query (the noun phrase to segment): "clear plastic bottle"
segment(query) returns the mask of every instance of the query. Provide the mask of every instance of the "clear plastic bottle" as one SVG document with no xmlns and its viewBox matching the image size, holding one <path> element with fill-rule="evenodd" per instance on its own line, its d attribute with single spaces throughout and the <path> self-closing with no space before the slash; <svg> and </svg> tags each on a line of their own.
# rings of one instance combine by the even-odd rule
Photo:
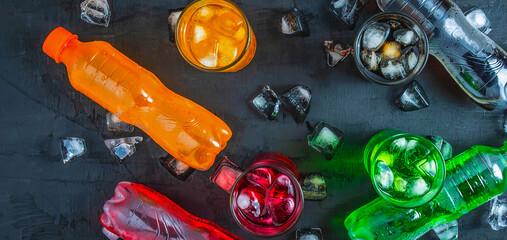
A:
<svg viewBox="0 0 507 240">
<path fill-rule="evenodd" d="M 378 6 L 384 11 L 399 11 L 411 16 L 417 20 L 423 28 L 428 36 L 430 48 L 430 54 L 434 55 L 444 66 L 461 88 L 478 104 L 485 109 L 492 110 L 498 107 L 505 108 L 507 104 L 507 53 L 491 39 L 470 24 L 459 7 L 450 0 L 377 0 Z"/>
<path fill-rule="evenodd" d="M 345 225 L 351 239 L 417 239 L 437 225 L 452 221 L 485 203 L 495 196 L 507 191 L 507 141 L 503 147 L 495 148 L 484 146 L 475 146 L 446 162 L 446 172 L 447 176 L 441 191 L 433 201 L 416 208 L 403 208 L 397 207 L 380 198 L 378 198 L 356 210 L 346 218 Z"/>
<path fill-rule="evenodd" d="M 141 67 L 107 43 L 102 41 L 96 41 L 83 43 L 77 40 L 77 36 L 60 27 L 52 31 L 45 40 L 42 50 L 58 63 L 62 62 L 66 65 L 70 82 L 74 88 L 89 97 L 123 121 L 138 127 L 147 133 L 150 137 L 175 158 L 198 170 L 208 170 L 212 165 L 216 156 L 226 145 L 232 134 L 230 128 L 219 118 L 199 105 L 167 89 L 154 74 Z"/>
</svg>

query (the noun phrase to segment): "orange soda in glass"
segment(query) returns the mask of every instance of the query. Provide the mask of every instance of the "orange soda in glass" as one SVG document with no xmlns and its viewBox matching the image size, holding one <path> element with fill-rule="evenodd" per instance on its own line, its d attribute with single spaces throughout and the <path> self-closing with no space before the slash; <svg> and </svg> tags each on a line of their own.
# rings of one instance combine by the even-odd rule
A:
<svg viewBox="0 0 507 240">
<path fill-rule="evenodd" d="M 227 0 L 200 0 L 191 3 L 184 9 L 179 17 L 175 33 L 176 44 L 179 51 L 185 60 L 193 66 L 203 71 L 216 72 L 235 72 L 247 66 L 254 56 L 256 48 L 256 40 L 251 27 L 244 13 L 233 3 Z"/>
</svg>

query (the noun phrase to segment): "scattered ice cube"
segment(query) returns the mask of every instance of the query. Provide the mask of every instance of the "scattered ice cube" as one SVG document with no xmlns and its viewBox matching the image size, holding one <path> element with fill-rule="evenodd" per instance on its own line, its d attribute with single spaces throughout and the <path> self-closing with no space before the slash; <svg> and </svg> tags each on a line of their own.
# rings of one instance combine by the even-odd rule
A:
<svg viewBox="0 0 507 240">
<path fill-rule="evenodd" d="M 386 42 L 382 48 L 381 53 L 381 55 L 382 59 L 397 58 L 401 56 L 401 48 L 399 44 L 395 42 Z"/>
<path fill-rule="evenodd" d="M 301 228 L 296 231 L 296 240 L 323 240 L 322 232 L 320 228 Z"/>
<path fill-rule="evenodd" d="M 472 26 L 476 28 L 480 31 L 487 35 L 491 30 L 491 24 L 489 20 L 483 10 L 475 8 L 473 8 L 466 12 L 465 11 L 465 16 L 467 20 Z"/>
<path fill-rule="evenodd" d="M 80 6 L 81 10 L 81 19 L 87 23 L 94 24 L 106 27 L 109 25 L 110 18 L 111 14 L 109 6 L 107 0 L 86 0 L 81 2 Z"/>
<path fill-rule="evenodd" d="M 168 15 L 169 33 L 169 37 L 171 42 L 175 43 L 175 34 L 179 17 L 181 15 L 183 8 L 180 8 L 176 9 L 169 9 L 168 11 Z"/>
<path fill-rule="evenodd" d="M 415 32 L 411 30 L 407 29 L 401 29 L 394 31 L 393 34 L 394 37 L 396 42 L 397 42 L 404 46 L 412 45 L 416 44 L 419 40 L 419 39 Z"/>
<path fill-rule="evenodd" d="M 303 13 L 299 10 L 297 8 L 293 8 L 292 10 L 283 16 L 279 25 L 279 31 L 285 34 L 292 35 L 309 36 L 310 32 L 309 28 Z"/>
<path fill-rule="evenodd" d="M 427 136 L 426 138 L 430 140 L 437 148 L 441 153 L 443 157 L 444 160 L 448 160 L 448 159 L 452 158 L 452 146 L 445 140 L 442 137 L 438 136 Z"/>
<path fill-rule="evenodd" d="M 268 119 L 271 120 L 275 119 L 279 111 L 280 105 L 281 103 L 277 95 L 269 86 L 265 85 L 263 88 L 262 92 L 253 99 L 252 102 L 255 108 L 264 116 Z"/>
<path fill-rule="evenodd" d="M 229 194 L 237 178 L 242 174 L 242 170 L 238 166 L 232 162 L 224 155 L 218 162 L 216 167 L 212 173 L 210 177 L 210 181 L 216 184 L 224 190 Z"/>
<path fill-rule="evenodd" d="M 391 80 L 397 80 L 405 78 L 407 75 L 405 69 L 400 61 L 396 59 L 388 59 L 381 62 L 380 69 L 382 74 L 386 79 Z"/>
<path fill-rule="evenodd" d="M 117 235 L 103 227 L 102 228 L 102 233 L 110 240 L 116 240 L 120 238 Z"/>
<path fill-rule="evenodd" d="M 122 132 L 120 131 L 127 132 L 131 132 L 134 130 L 134 126 L 129 124 L 122 121 L 115 115 L 108 112 L 106 115 L 107 130 L 111 132 Z"/>
<path fill-rule="evenodd" d="M 359 16 L 360 11 L 364 8 L 364 4 L 362 0 L 332 0 L 331 3 L 330 8 L 334 15 L 339 19 L 350 29 L 354 28 Z"/>
<path fill-rule="evenodd" d="M 425 92 L 421 85 L 416 81 L 414 80 L 406 86 L 401 94 L 396 98 L 395 105 L 400 109 L 405 112 L 412 111 L 428 107 L 429 106 L 429 102 Z"/>
<path fill-rule="evenodd" d="M 351 49 L 350 47 L 338 42 L 339 41 L 324 41 L 324 46 L 326 54 L 326 61 L 328 66 L 333 67 L 343 60 L 351 53 Z"/>
<path fill-rule="evenodd" d="M 392 19 L 391 19 L 386 22 L 390 27 L 393 31 L 394 30 L 398 29 L 402 27 L 402 25 L 399 21 Z"/>
<path fill-rule="evenodd" d="M 374 177 L 375 175 L 375 181 L 378 186 L 385 190 L 389 189 L 393 187 L 394 177 L 393 173 L 390 167 L 383 161 L 378 161 L 376 164 L 375 172 Z"/>
<path fill-rule="evenodd" d="M 507 227 L 507 195 L 505 192 L 504 194 L 497 196 L 490 200 L 490 210 L 489 215 L 487 220 L 489 224 L 493 230 L 499 230 L 504 228 Z"/>
<path fill-rule="evenodd" d="M 327 196 L 325 179 L 324 178 L 320 173 L 311 173 L 304 179 L 302 188 L 305 201 L 306 200 L 324 200 Z"/>
<path fill-rule="evenodd" d="M 417 65 L 419 57 L 419 52 L 418 48 L 414 47 L 406 47 L 401 53 L 401 61 L 407 73 L 408 72 L 409 72 Z"/>
<path fill-rule="evenodd" d="M 383 44 L 387 38 L 389 34 L 390 31 L 389 24 L 377 22 L 372 24 L 364 31 L 362 38 L 362 46 L 367 49 L 375 51 L 379 49 Z"/>
<path fill-rule="evenodd" d="M 297 123 L 302 123 L 306 118 L 309 112 L 311 99 L 312 97 L 310 88 L 306 86 L 299 84 L 289 89 L 282 94 L 282 98 L 284 105 L 290 112 Z"/>
<path fill-rule="evenodd" d="M 159 159 L 160 164 L 174 176 L 178 179 L 182 181 L 184 181 L 193 173 L 195 169 L 178 160 L 170 155 L 166 156 Z"/>
<path fill-rule="evenodd" d="M 458 239 L 458 224 L 457 220 L 453 220 L 455 221 L 448 222 L 437 226 L 433 228 L 433 230 L 439 238 L 441 240 L 454 240 Z"/>
<path fill-rule="evenodd" d="M 430 185 L 423 179 L 422 178 L 418 178 L 408 182 L 407 186 L 406 195 L 409 197 L 418 197 L 424 195 L 430 189 Z"/>
<path fill-rule="evenodd" d="M 65 164 L 67 163 L 73 159 L 78 157 L 82 155 L 86 152 L 85 140 L 81 138 L 73 137 L 66 137 L 61 139 L 61 152 L 63 163 Z"/>
<path fill-rule="evenodd" d="M 327 160 L 331 160 L 343 142 L 344 134 L 338 129 L 326 123 L 321 121 L 313 130 L 307 137 L 309 145 L 313 148 L 321 153 Z"/>
<path fill-rule="evenodd" d="M 113 156 L 118 159 L 121 163 L 128 157 L 129 157 L 136 151 L 135 144 L 139 143 L 144 139 L 140 136 L 136 136 L 134 137 L 129 137 L 114 139 L 108 139 L 104 141 L 105 144 L 108 148 Z"/>
<path fill-rule="evenodd" d="M 361 57 L 363 65 L 369 70 L 372 71 L 376 71 L 378 68 L 381 61 L 381 56 L 380 54 L 370 50 L 364 49 L 365 50 L 361 51 Z"/>
</svg>

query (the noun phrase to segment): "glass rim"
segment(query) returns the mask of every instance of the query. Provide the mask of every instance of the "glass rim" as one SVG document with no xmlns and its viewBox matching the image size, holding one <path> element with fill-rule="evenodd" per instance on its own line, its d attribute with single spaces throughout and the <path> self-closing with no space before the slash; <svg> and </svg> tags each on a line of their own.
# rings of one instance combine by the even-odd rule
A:
<svg viewBox="0 0 507 240">
<path fill-rule="evenodd" d="M 291 230 L 297 223 L 302 214 L 303 209 L 304 205 L 304 198 L 302 189 L 301 185 L 296 177 L 292 172 L 287 169 L 283 167 L 270 165 L 271 164 L 258 164 L 252 163 L 237 179 L 231 189 L 229 203 L 230 209 L 232 213 L 234 219 L 237 224 L 244 230 L 252 235 L 266 238 L 270 237 L 274 237 L 282 235 Z M 273 168 L 289 177 L 295 186 L 295 198 L 299 196 L 299 204 L 295 206 L 294 211 L 299 209 L 298 213 L 294 212 L 290 219 L 294 220 L 283 230 L 274 234 L 269 235 L 265 235 L 258 233 L 252 231 L 252 230 L 241 224 L 239 218 L 236 213 L 233 205 L 234 199 L 234 193 L 237 186 L 240 181 L 250 172 L 255 169 L 264 167 Z M 289 221 L 277 227 L 273 226 L 263 226 L 268 228 L 277 229 L 282 229 Z M 263 227 L 262 226 L 255 224 L 257 226 Z"/>
<path fill-rule="evenodd" d="M 366 79 L 385 86 L 397 86 L 405 84 L 420 74 L 420 73 L 426 65 L 429 54 L 429 42 L 427 36 L 422 27 L 417 21 L 408 15 L 400 12 L 387 11 L 385 12 L 381 12 L 374 15 L 366 20 L 361 27 L 358 32 L 354 42 L 354 59 L 361 75 Z M 423 60 L 419 59 L 417 65 L 413 68 L 408 76 L 399 80 L 392 81 L 372 72 L 365 67 L 360 58 L 360 47 L 363 34 L 367 27 L 380 20 L 392 17 L 393 16 L 403 19 L 409 23 L 411 28 L 415 31 L 417 36 L 421 38 L 422 49 L 419 50 L 423 53 Z"/>
<path fill-rule="evenodd" d="M 445 182 L 446 176 L 446 167 L 445 160 L 442 155 L 439 149 L 429 140 L 419 135 L 404 132 L 400 132 L 392 135 L 383 139 L 378 143 L 376 145 L 383 147 L 387 142 L 391 142 L 395 139 L 403 137 L 411 137 L 416 138 L 421 141 L 427 144 L 436 150 L 439 159 L 435 159 L 437 162 L 437 166 L 441 166 L 441 174 L 435 177 L 435 181 L 438 185 L 438 187 L 430 190 L 422 196 L 415 198 L 411 200 L 400 200 L 394 197 L 388 195 L 381 191 L 375 180 L 372 176 L 374 171 L 374 165 L 370 163 L 370 168 L 368 173 L 371 179 L 373 187 L 378 194 L 385 200 L 396 206 L 403 208 L 413 208 L 418 207 L 427 203 L 433 200 L 441 191 Z M 372 161 L 372 156 L 378 154 L 378 151 L 370 152 L 370 154 L 368 157 L 368 161 Z M 431 196 L 427 199 L 423 198 L 427 196 Z"/>
<path fill-rule="evenodd" d="M 188 4 L 182 11 L 178 18 L 175 30 L 175 42 L 178 50 L 183 59 L 192 66 L 200 70 L 207 72 L 220 72 L 228 69 L 232 67 L 238 63 L 245 55 L 250 46 L 251 34 L 251 28 L 247 18 L 243 11 L 239 8 L 236 4 L 229 0 L 220 0 L 228 3 L 232 5 L 241 15 L 245 22 L 246 26 L 247 36 L 246 43 L 241 53 L 234 61 L 227 65 L 219 68 L 210 68 L 193 63 L 190 59 L 185 56 L 182 51 L 178 40 L 179 26 L 181 18 L 190 7 L 202 1 L 203 0 L 195 0 Z M 207 4 L 202 6 L 209 5 Z"/>
</svg>

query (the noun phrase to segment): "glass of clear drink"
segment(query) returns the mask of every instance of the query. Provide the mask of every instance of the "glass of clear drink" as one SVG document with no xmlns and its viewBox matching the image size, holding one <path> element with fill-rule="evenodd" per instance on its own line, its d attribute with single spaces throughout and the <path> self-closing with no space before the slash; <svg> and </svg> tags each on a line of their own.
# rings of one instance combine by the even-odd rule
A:
<svg viewBox="0 0 507 240">
<path fill-rule="evenodd" d="M 375 189 L 379 195 L 389 202 L 397 206 L 407 208 L 411 208 L 420 206 L 432 200 L 441 191 L 445 177 L 445 165 L 444 160 L 438 148 L 426 138 L 413 134 L 406 133 L 396 130 L 385 130 L 373 136 L 368 143 L 364 151 L 364 165 L 371 178 Z"/>
<path fill-rule="evenodd" d="M 184 9 L 179 17 L 175 31 L 175 38 L 177 47 L 180 53 L 187 62 L 194 67 L 200 70 L 211 72 L 235 72 L 247 66 L 253 58 L 256 50 L 256 39 L 251 27 L 245 15 L 235 4 L 228 0 L 199 0 L 191 3 Z"/>
<path fill-rule="evenodd" d="M 254 159 L 252 164 L 244 171 L 242 171 L 225 157 L 220 160 L 218 165 L 212 174 L 210 180 L 218 185 L 225 190 L 230 193 L 230 208 L 234 218 L 241 227 L 248 232 L 254 235 L 262 237 L 270 237 L 282 235 L 294 227 L 301 215 L 303 207 L 304 201 L 302 190 L 299 181 L 299 175 L 296 167 L 292 161 L 286 157 L 282 155 L 274 153 L 267 153 L 261 155 Z"/>
</svg>

